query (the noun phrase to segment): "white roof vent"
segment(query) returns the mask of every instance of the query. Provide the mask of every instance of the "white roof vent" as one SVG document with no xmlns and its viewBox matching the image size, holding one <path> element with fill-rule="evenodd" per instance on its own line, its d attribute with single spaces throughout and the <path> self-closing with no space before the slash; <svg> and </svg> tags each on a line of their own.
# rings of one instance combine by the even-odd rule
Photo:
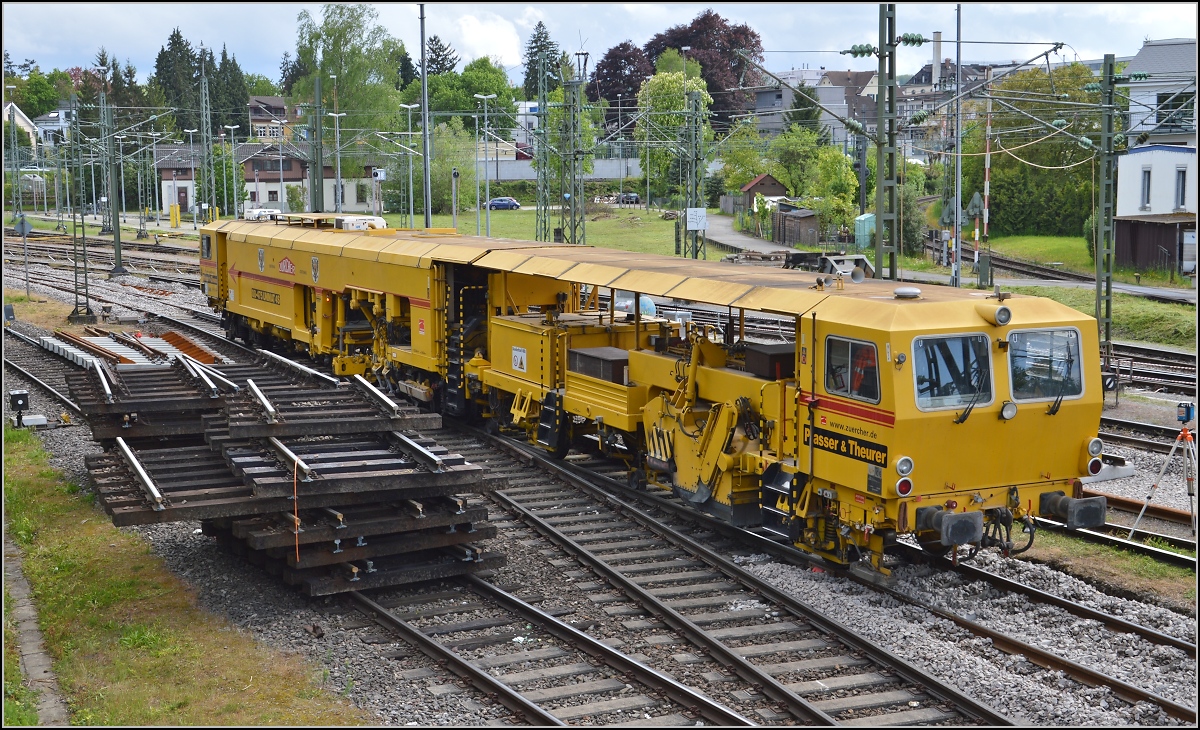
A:
<svg viewBox="0 0 1200 730">
<path fill-rule="evenodd" d="M 915 299 L 920 298 L 921 290 L 916 287 L 899 287 L 894 290 L 895 299 Z"/>
</svg>

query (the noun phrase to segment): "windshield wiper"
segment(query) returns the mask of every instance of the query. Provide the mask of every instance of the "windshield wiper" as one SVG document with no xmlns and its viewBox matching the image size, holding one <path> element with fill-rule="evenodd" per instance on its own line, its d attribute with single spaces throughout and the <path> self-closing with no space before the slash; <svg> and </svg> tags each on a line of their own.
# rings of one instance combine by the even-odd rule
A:
<svg viewBox="0 0 1200 730">
<path fill-rule="evenodd" d="M 972 383 L 975 391 L 965 410 L 960 415 L 959 413 L 953 422 L 958 425 L 965 422 L 971 413 L 978 401 L 982 393 L 981 387 L 984 375 L 984 370 L 982 366 L 977 372 L 978 383 Z"/>
<path fill-rule="evenodd" d="M 1054 416 L 1059 411 L 1065 395 L 1066 386 L 1068 382 L 1070 373 L 1072 369 L 1073 362 L 1073 358 L 1068 358 L 1067 363 L 1066 373 L 1061 381 L 1055 400 L 1048 410 L 1046 415 Z"/>
</svg>

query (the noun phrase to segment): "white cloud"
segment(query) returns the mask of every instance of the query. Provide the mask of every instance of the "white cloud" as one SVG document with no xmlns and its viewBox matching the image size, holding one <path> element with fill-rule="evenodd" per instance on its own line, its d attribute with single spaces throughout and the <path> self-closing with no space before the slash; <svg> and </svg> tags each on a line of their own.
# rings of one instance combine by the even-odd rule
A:
<svg viewBox="0 0 1200 730">
<path fill-rule="evenodd" d="M 521 38 L 512 22 L 493 13 L 480 13 L 476 15 L 463 15 L 457 18 L 455 23 L 459 39 L 458 43 L 460 55 L 466 61 L 483 56 L 499 58 L 506 67 L 521 63 Z"/>
</svg>

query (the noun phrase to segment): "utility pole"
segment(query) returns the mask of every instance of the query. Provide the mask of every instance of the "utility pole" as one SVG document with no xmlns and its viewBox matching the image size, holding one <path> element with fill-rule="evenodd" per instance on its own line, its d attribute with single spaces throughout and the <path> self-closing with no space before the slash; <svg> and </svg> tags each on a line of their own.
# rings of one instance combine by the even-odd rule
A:
<svg viewBox="0 0 1200 730">
<path fill-rule="evenodd" d="M 206 179 L 203 193 L 203 199 L 208 206 L 206 220 L 213 214 L 216 202 L 214 149 L 212 113 L 203 53 L 201 53 L 201 123 L 200 127 L 202 156 L 201 167 Z M 198 195 L 197 202 L 201 199 Z"/>
<path fill-rule="evenodd" d="M 311 110 L 310 123 L 311 148 L 310 175 L 310 207 L 312 212 L 324 212 L 324 207 L 323 120 L 324 115 L 323 107 L 321 74 L 317 73 L 314 78 L 314 105 Z"/>
<path fill-rule="evenodd" d="M 419 6 L 420 13 L 421 65 L 422 118 L 423 124 L 423 171 L 424 175 L 423 188 L 424 220 L 424 228 L 430 228 L 432 223 L 430 164 L 430 141 L 427 62 L 427 46 L 425 34 L 425 6 L 422 2 Z"/>
<path fill-rule="evenodd" d="M 335 176 L 335 187 L 334 191 L 335 201 L 335 212 L 342 213 L 342 187 L 340 161 L 340 118 L 346 115 L 345 113 L 327 113 L 327 116 L 332 116 L 335 120 L 335 157 L 336 161 Z"/>
<path fill-rule="evenodd" d="M 484 108 L 484 125 L 483 129 L 484 147 L 484 176 L 485 184 L 484 203 L 487 207 L 486 218 L 486 226 L 487 236 L 491 237 L 490 220 L 490 212 L 491 208 L 490 199 L 490 179 L 488 167 L 488 149 L 489 141 L 487 136 L 488 132 L 488 113 L 487 104 L 488 100 L 496 98 L 496 94 L 492 94 L 484 95 L 475 93 L 474 97 L 482 100 Z"/>
<path fill-rule="evenodd" d="M 534 157 L 537 176 L 536 187 L 537 198 L 536 205 L 535 240 L 545 242 L 551 241 L 550 218 L 550 187 L 551 183 L 550 152 L 547 136 L 548 112 L 547 58 L 545 52 L 539 52 L 537 62 L 537 122 L 534 131 Z"/>
<path fill-rule="evenodd" d="M 575 74 L 571 79 L 564 81 L 565 112 L 564 117 L 563 139 L 565 148 L 562 152 L 564 170 L 563 174 L 565 189 L 563 195 L 561 216 L 564 243 L 582 245 L 586 243 L 586 226 L 583 160 L 585 153 L 582 140 L 582 89 L 586 81 L 586 65 L 588 53 L 575 53 L 577 60 Z"/>
<path fill-rule="evenodd" d="M 1102 119 L 1101 124 L 1101 187 L 1099 193 L 1100 210 L 1099 233 L 1096 242 L 1096 315 L 1104 360 L 1103 364 L 1105 371 L 1109 368 L 1112 355 L 1112 292 L 1115 246 L 1113 236 L 1113 221 L 1116 188 L 1115 121 L 1116 112 L 1115 101 L 1115 55 L 1104 54 L 1101 86 Z"/>
<path fill-rule="evenodd" d="M 120 222 L 117 217 L 117 209 L 115 203 L 117 199 L 117 158 L 113 108 L 105 103 L 105 98 L 102 92 L 101 96 L 102 112 L 102 138 L 107 140 L 108 156 L 109 202 L 111 224 L 114 246 L 114 265 L 111 271 L 111 275 L 121 275 L 127 273 L 122 263 Z M 123 174 L 121 182 L 123 191 Z"/>
<path fill-rule="evenodd" d="M 956 36 L 955 103 L 955 181 L 953 247 L 953 263 L 951 285 L 955 287 L 961 287 L 962 229 L 962 140 L 961 61 L 961 3 L 956 8 Z"/>
<path fill-rule="evenodd" d="M 887 279 L 897 280 L 897 255 L 900 232 L 897 225 L 896 154 L 896 4 L 880 4 L 877 91 L 877 151 L 875 278 L 883 278 L 885 254 L 887 258 Z"/>
<path fill-rule="evenodd" d="M 704 208 L 702 184 L 704 171 L 703 137 L 701 126 L 701 105 L 699 92 L 691 91 L 687 93 L 688 108 L 686 113 L 687 143 L 687 160 L 684 166 L 687 171 L 687 179 L 686 183 L 687 199 L 686 208 Z M 685 231 L 685 240 L 690 237 L 689 245 L 685 248 L 684 255 L 694 259 L 706 257 L 699 231 Z"/>
<path fill-rule="evenodd" d="M 418 104 L 400 104 L 401 107 L 407 109 L 407 125 L 406 130 L 408 134 L 405 139 L 405 144 L 408 172 L 408 228 L 414 228 L 414 198 L 412 152 L 413 143 L 411 133 L 412 109 L 420 107 Z"/>
<path fill-rule="evenodd" d="M 12 94 L 16 87 L 12 85 L 4 86 L 9 93 L 10 108 L 9 112 L 10 132 L 10 157 L 12 161 L 11 186 L 13 201 L 13 221 L 15 222 L 21 211 L 19 189 L 19 176 L 18 153 L 15 119 L 15 103 L 12 99 Z"/>
</svg>

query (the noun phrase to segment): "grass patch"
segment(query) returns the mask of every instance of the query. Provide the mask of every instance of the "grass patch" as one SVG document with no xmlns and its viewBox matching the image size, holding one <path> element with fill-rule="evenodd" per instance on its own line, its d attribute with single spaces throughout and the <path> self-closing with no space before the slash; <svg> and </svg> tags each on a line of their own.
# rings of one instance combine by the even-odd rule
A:
<svg viewBox="0 0 1200 730">
<path fill-rule="evenodd" d="M 1187 568 L 1162 563 L 1151 557 L 1127 552 L 1118 548 L 1092 543 L 1067 535 L 1040 530 L 1036 536 L 1034 547 L 1019 557 L 1047 563 L 1084 579 L 1105 585 L 1118 586 L 1138 594 L 1160 596 L 1177 606 L 1194 608 L 1196 600 L 1196 574 Z"/>
<path fill-rule="evenodd" d="M 637 252 L 673 255 L 675 222 L 660 219 L 661 211 L 648 211 L 644 209 L 614 208 L 597 213 L 589 213 L 585 222 L 586 240 L 589 245 Z M 536 210 L 531 207 L 518 210 L 491 211 L 491 229 L 493 237 L 533 241 L 536 236 Z M 458 231 L 464 235 L 476 235 L 475 212 L 462 212 L 458 218 Z M 432 228 L 451 228 L 454 222 L 451 215 L 433 215 Z M 383 216 L 390 226 L 399 225 L 400 215 L 389 213 Z M 486 209 L 480 217 L 479 234 L 487 235 Z M 560 226 L 556 210 L 551 217 L 551 228 Z M 710 258 L 721 258 L 710 251 Z"/>
<path fill-rule="evenodd" d="M 1062 269 L 1084 274 L 1095 274 L 1096 264 L 1088 253 L 1085 239 L 1081 236 L 1006 236 L 990 238 L 992 250 L 1003 255 L 1045 265 L 1053 263 L 1060 264 Z M 1189 280 L 1160 269 L 1151 269 L 1139 272 L 1132 269 L 1119 268 L 1114 271 L 1114 280 L 1124 283 L 1164 287 L 1190 288 Z"/>
<path fill-rule="evenodd" d="M 35 293 L 32 300 L 26 298 L 23 289 L 13 289 L 5 288 L 3 294 L 4 304 L 12 304 L 17 321 L 26 322 L 48 330 L 59 328 L 82 333 L 82 325 L 75 326 L 67 324 L 66 317 L 74 310 L 72 305 L 52 299 L 42 299 Z"/>
<path fill-rule="evenodd" d="M 1116 293 L 1113 297 L 1113 335 L 1114 339 L 1162 344 L 1194 350 L 1196 339 L 1196 306 L 1152 301 L 1138 296 Z M 1014 292 L 1050 298 L 1083 313 L 1095 316 L 1095 294 L 1093 290 L 1069 287 L 1013 287 Z"/>
<path fill-rule="evenodd" d="M 321 687 L 321 672 L 298 656 L 263 647 L 252 638 L 199 609 L 190 590 L 162 564 L 138 535 L 118 530 L 52 468 L 35 434 L 4 428 L 4 498 L 12 535 L 24 551 L 24 566 L 38 610 L 47 649 L 72 712 L 72 724 L 137 725 L 288 725 L 369 724 L 372 720 L 344 699 Z M 8 725 L 8 664 L 6 660 L 6 721 Z"/>
<path fill-rule="evenodd" d="M 1151 537 L 1145 540 L 1147 545 L 1165 551 L 1190 557 L 1194 559 L 1196 556 L 1196 551 L 1175 546 L 1168 541 L 1157 537 Z"/>
<path fill-rule="evenodd" d="M 25 684 L 25 678 L 20 666 L 20 648 L 17 642 L 16 622 L 13 613 L 13 600 L 6 587 L 4 591 L 3 609 L 4 615 L 3 635 L 4 641 L 4 705 L 3 718 L 4 726 L 34 726 L 38 724 L 37 705 L 38 693 Z"/>
</svg>

